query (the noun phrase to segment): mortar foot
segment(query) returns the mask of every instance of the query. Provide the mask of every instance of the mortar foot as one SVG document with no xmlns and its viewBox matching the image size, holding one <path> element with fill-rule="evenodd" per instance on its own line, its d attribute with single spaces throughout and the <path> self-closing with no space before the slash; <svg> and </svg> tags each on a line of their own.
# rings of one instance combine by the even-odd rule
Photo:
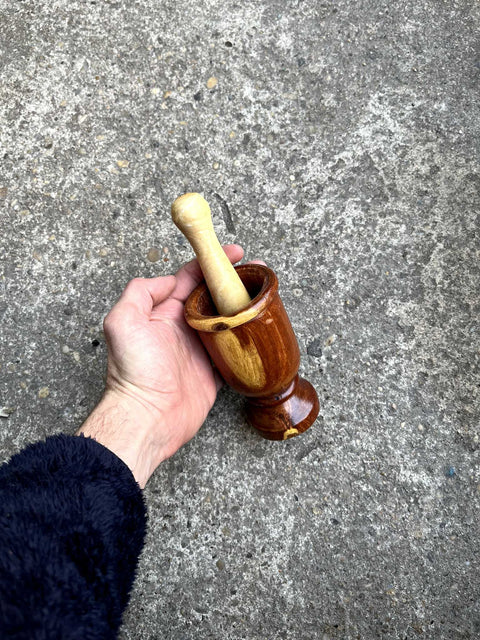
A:
<svg viewBox="0 0 480 640">
<path fill-rule="evenodd" d="M 307 430 L 314 422 L 319 412 L 319 402 L 317 394 L 311 383 L 297 375 L 285 393 L 280 395 L 263 398 L 248 398 L 246 407 L 247 417 L 251 425 L 257 429 L 264 438 L 272 440 L 285 440 L 300 434 Z"/>
</svg>

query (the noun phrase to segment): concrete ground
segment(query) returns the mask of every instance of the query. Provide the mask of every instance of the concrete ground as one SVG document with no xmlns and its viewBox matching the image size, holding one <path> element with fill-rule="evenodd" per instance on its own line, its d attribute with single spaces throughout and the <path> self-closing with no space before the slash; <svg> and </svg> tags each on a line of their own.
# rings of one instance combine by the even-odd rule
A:
<svg viewBox="0 0 480 640">
<path fill-rule="evenodd" d="M 197 438 L 161 466 L 146 490 L 150 519 L 148 539 L 121 640 L 204 640 L 480 638 L 479 536 L 479 224 L 480 188 L 479 147 L 480 5 L 469 0 L 243 0 L 0 0 L 0 218 L 1 276 L 0 456 L 5 459 L 28 443 L 61 430 L 72 434 L 100 398 L 106 353 L 101 321 L 130 277 L 172 273 L 193 254 L 169 219 L 169 203 L 185 190 L 201 190 L 211 202 L 220 239 L 244 244 L 247 259 L 262 258 L 274 269 L 302 351 L 301 372 L 315 384 L 321 400 L 321 415 L 311 431 L 286 443 L 265 442 L 245 423 L 241 398 L 224 389 Z"/>
</svg>

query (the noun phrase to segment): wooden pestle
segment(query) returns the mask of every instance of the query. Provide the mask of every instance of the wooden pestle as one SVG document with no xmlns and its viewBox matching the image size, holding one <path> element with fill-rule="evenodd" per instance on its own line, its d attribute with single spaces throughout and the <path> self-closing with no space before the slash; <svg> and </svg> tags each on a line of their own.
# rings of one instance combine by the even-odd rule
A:
<svg viewBox="0 0 480 640">
<path fill-rule="evenodd" d="M 171 208 L 171 213 L 173 221 L 186 237 L 192 246 L 198 259 L 209 290 L 216 307 L 220 315 L 231 316 L 242 310 L 250 303 L 251 299 L 243 283 L 224 252 L 216 236 L 212 223 L 210 207 L 204 198 L 199 193 L 186 193 L 175 200 Z"/>
</svg>

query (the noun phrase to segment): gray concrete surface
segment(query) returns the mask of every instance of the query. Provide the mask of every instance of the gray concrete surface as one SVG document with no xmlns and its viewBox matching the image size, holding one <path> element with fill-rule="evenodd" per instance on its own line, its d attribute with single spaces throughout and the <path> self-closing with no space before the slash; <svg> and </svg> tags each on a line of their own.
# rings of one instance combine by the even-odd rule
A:
<svg viewBox="0 0 480 640">
<path fill-rule="evenodd" d="M 121 636 L 122 640 L 205 640 L 479 638 L 479 333 L 479 144 L 480 6 L 474 1 L 296 0 L 187 0 L 1 1 L 0 36 L 1 395 L 0 448 L 2 460 L 45 434 L 75 430 L 100 397 L 106 357 L 101 320 L 131 276 L 171 273 L 192 254 L 167 217 L 171 200 L 186 190 L 202 190 L 212 204 L 220 237 L 243 243 L 248 258 L 262 258 L 275 269 L 302 350 L 302 372 L 314 382 L 321 398 L 321 416 L 309 433 L 283 444 L 264 442 L 245 424 L 240 397 L 224 389 L 198 437 L 160 468 L 146 491 L 150 517 L 148 540 Z"/>
</svg>

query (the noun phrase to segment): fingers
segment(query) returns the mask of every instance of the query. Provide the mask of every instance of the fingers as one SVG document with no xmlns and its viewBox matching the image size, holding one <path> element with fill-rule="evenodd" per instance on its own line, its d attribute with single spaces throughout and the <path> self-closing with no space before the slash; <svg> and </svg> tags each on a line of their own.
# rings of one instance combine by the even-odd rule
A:
<svg viewBox="0 0 480 640">
<path fill-rule="evenodd" d="M 176 286 L 173 292 L 172 296 L 181 302 L 185 302 L 189 295 L 198 284 L 204 279 L 197 259 L 194 259 L 183 266 L 176 274 Z M 232 265 L 241 260 L 244 254 L 244 250 L 241 246 L 233 244 L 234 245 L 225 245 L 223 248 Z"/>
<path fill-rule="evenodd" d="M 198 261 L 194 259 L 182 267 L 175 276 L 171 275 L 152 278 L 136 278 L 129 282 L 116 305 L 109 314 L 111 316 L 113 311 L 120 308 L 124 317 L 128 312 L 135 313 L 140 313 L 145 316 L 150 317 L 152 309 L 170 297 L 184 303 L 195 287 L 204 279 Z M 241 260 L 244 254 L 244 250 L 240 245 L 224 245 L 224 250 L 228 258 L 233 264 Z M 249 264 L 266 264 L 262 261 L 254 260 Z"/>
<path fill-rule="evenodd" d="M 122 294 L 117 305 L 128 305 L 144 315 L 149 316 L 153 307 L 157 305 L 167 298 L 175 288 L 176 282 L 175 276 L 171 275 L 152 278 L 136 278 L 129 282 Z"/>
<path fill-rule="evenodd" d="M 267 266 L 265 262 L 261 260 L 251 260 L 244 264 L 257 264 L 265 266 Z"/>
</svg>

